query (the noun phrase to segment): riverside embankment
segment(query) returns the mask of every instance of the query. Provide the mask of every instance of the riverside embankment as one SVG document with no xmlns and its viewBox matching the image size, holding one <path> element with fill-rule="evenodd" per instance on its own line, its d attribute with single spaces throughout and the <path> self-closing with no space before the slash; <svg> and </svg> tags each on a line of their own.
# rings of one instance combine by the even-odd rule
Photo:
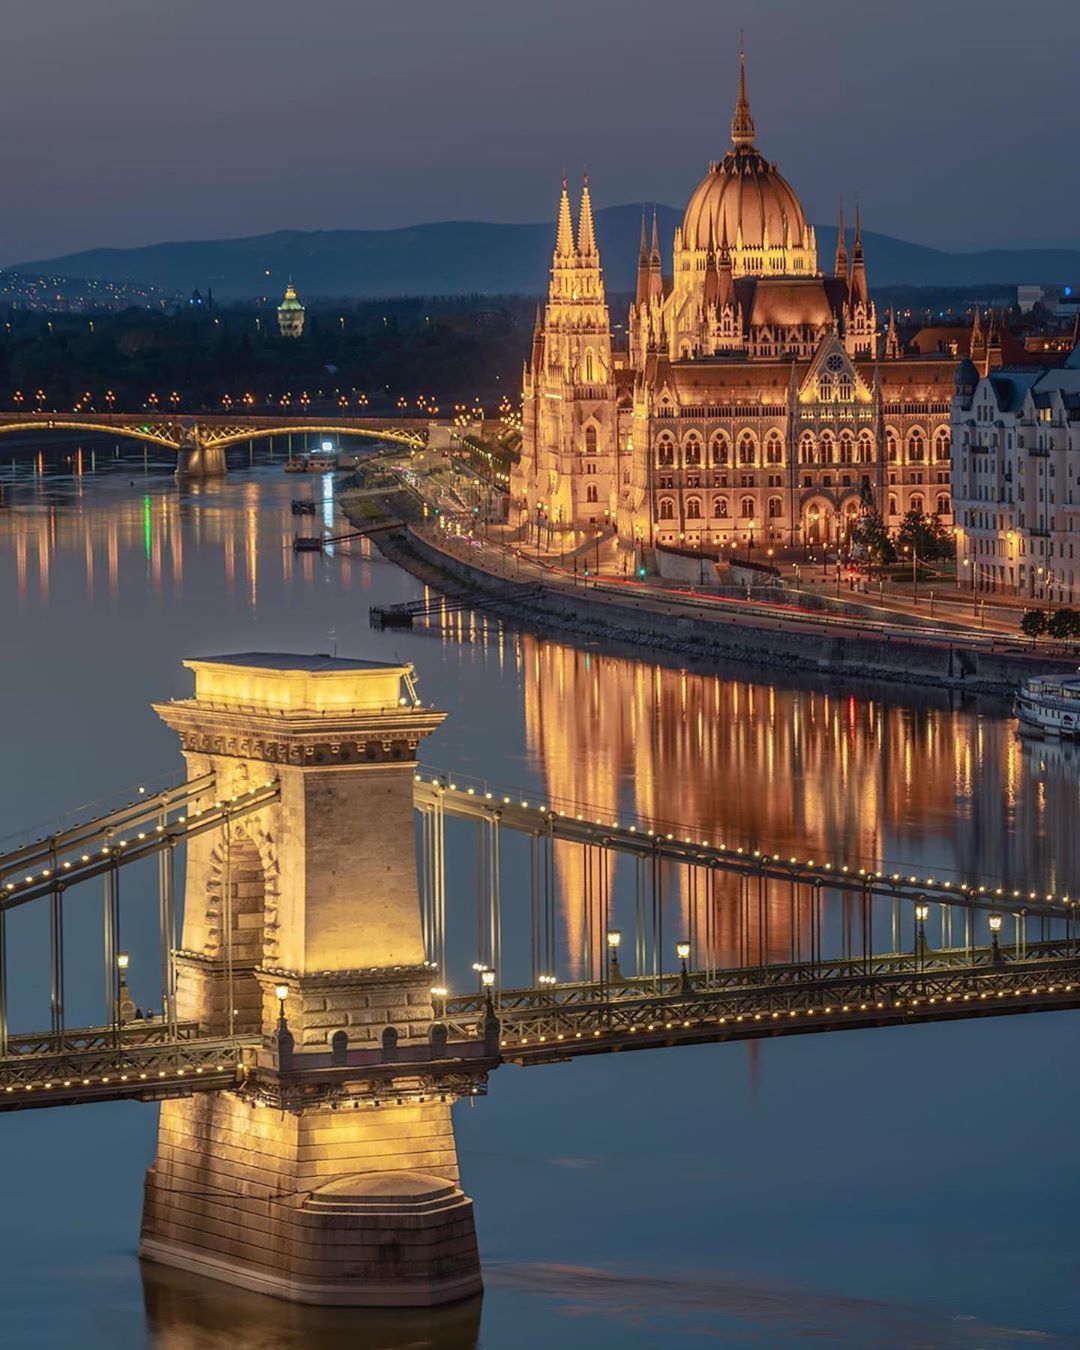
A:
<svg viewBox="0 0 1080 1350">
<path fill-rule="evenodd" d="M 842 673 L 854 677 L 898 681 L 1007 696 L 1029 674 L 1052 670 L 1075 671 L 1077 662 L 1016 649 L 1004 650 L 1001 641 L 975 634 L 891 631 L 797 611 L 770 611 L 760 604 L 719 603 L 695 596 L 628 589 L 617 582 L 585 584 L 503 552 L 474 547 L 461 540 L 442 540 L 428 528 L 407 525 L 373 538 L 384 555 L 433 586 L 459 599 L 474 596 L 487 610 L 516 623 L 542 625 L 545 629 L 658 650 L 696 660 L 714 658 L 819 673 Z"/>
</svg>

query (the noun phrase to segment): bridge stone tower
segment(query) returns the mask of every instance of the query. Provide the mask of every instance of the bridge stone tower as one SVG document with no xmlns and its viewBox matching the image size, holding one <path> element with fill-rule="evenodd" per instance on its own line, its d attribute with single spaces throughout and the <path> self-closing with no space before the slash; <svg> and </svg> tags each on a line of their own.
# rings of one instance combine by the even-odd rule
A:
<svg viewBox="0 0 1080 1350">
<path fill-rule="evenodd" d="M 433 1024 L 432 992 L 438 974 L 425 960 L 415 860 L 412 779 L 420 741 L 440 725 L 444 714 L 418 704 L 410 668 L 334 658 L 255 654 L 188 661 L 196 680 L 194 697 L 155 707 L 181 740 L 190 778 L 215 773 L 215 795 L 226 800 L 269 781 L 279 786 L 277 801 L 191 841 L 189 849 L 182 944 L 176 956 L 178 1018 L 224 1038 L 243 1038 L 251 1045 L 243 1082 L 234 1090 L 162 1102 L 157 1156 L 147 1178 L 140 1255 L 280 1297 L 307 1303 L 430 1305 L 465 1297 L 481 1289 L 472 1204 L 460 1191 L 450 1106 L 457 1097 L 482 1090 L 497 1053 L 497 1030 L 447 1049 L 445 1029 Z"/>
</svg>

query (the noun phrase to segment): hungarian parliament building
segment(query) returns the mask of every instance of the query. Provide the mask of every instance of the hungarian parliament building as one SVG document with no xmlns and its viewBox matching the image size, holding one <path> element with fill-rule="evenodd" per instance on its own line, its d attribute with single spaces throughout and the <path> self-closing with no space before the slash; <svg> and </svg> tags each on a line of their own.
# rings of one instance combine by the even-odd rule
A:
<svg viewBox="0 0 1080 1350">
<path fill-rule="evenodd" d="M 548 298 L 537 320 L 523 382 L 522 451 L 510 483 L 514 523 L 557 530 L 611 525 L 627 553 L 659 545 L 719 555 L 725 547 L 829 544 L 848 537 L 868 492 L 891 529 L 910 508 L 935 514 L 950 525 L 950 405 L 957 360 L 948 354 L 904 355 L 891 314 L 881 321 L 871 298 L 858 218 L 849 255 L 842 223 L 831 273 L 820 271 L 815 234 L 792 187 L 758 149 L 742 66 L 729 149 L 698 184 L 674 233 L 670 271 L 665 267 L 655 223 L 649 240 L 643 223 L 636 289 L 629 313 L 627 350 L 615 349 L 587 179 L 575 227 L 565 181 L 561 197 Z"/>
</svg>

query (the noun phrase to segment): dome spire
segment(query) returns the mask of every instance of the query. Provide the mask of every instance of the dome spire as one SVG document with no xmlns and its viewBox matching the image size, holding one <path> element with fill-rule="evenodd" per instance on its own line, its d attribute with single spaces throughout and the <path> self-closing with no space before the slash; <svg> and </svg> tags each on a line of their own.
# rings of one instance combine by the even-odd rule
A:
<svg viewBox="0 0 1080 1350">
<path fill-rule="evenodd" d="M 739 92 L 731 127 L 732 144 L 737 147 L 753 145 L 755 130 L 746 89 L 745 56 L 740 34 L 740 59 Z"/>
</svg>

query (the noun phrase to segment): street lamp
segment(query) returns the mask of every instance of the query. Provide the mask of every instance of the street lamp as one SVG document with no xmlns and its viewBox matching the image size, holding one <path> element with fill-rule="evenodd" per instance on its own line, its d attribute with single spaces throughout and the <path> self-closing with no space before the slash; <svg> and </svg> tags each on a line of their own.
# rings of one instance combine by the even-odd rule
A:
<svg viewBox="0 0 1080 1350">
<path fill-rule="evenodd" d="M 929 905 L 924 901 L 919 901 L 915 907 L 915 916 L 917 923 L 916 954 L 921 965 L 925 960 L 927 943 L 925 927 L 929 914 Z"/>
<path fill-rule="evenodd" d="M 688 940 L 681 940 L 676 943 L 676 955 L 680 963 L 680 977 L 681 987 L 685 991 L 689 985 L 688 961 L 690 957 L 691 945 Z"/>
<path fill-rule="evenodd" d="M 135 1004 L 131 997 L 127 981 L 127 973 L 130 963 L 130 956 L 128 952 L 122 951 L 117 953 L 116 961 L 118 972 L 118 994 L 116 1004 L 116 1019 L 121 1025 L 132 1020 L 135 1013 Z"/>
<path fill-rule="evenodd" d="M 606 939 L 609 956 L 609 982 L 620 982 L 622 978 L 618 957 L 618 951 L 621 940 L 621 931 L 616 929 L 609 929 L 606 934 Z"/>
<path fill-rule="evenodd" d="M 275 985 L 275 993 L 279 1003 L 279 1023 L 280 1027 L 284 1028 L 286 1023 L 285 1002 L 287 996 L 289 992 L 289 985 L 282 983 Z"/>
<path fill-rule="evenodd" d="M 991 961 L 995 964 L 1001 964 L 1004 959 L 1000 948 L 999 937 L 1003 922 L 1002 914 L 997 913 L 991 913 L 988 919 L 989 928 L 991 933 Z"/>
</svg>

